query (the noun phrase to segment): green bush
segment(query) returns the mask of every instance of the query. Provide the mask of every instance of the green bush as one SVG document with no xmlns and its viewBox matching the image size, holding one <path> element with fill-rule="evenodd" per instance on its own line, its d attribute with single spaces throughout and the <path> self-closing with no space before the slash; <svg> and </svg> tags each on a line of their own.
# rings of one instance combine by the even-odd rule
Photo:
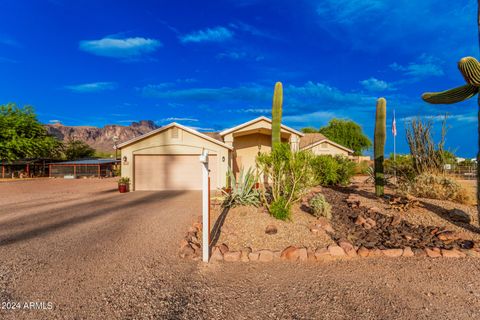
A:
<svg viewBox="0 0 480 320">
<path fill-rule="evenodd" d="M 322 217 L 324 217 L 330 220 L 332 216 L 331 213 L 331 205 L 328 203 L 323 195 L 319 193 L 310 199 L 309 204 L 313 211 L 313 213 L 317 218 Z"/>
<path fill-rule="evenodd" d="M 355 167 L 356 167 L 355 163 L 348 159 L 348 158 L 340 156 L 335 157 L 335 161 L 336 160 L 338 165 L 337 172 L 337 184 L 343 185 L 347 185 L 350 183 L 351 179 L 355 174 Z"/>
<path fill-rule="evenodd" d="M 448 177 L 424 173 L 418 176 L 411 181 L 402 182 L 399 186 L 400 192 L 413 195 L 417 197 L 452 201 L 464 204 L 470 204 L 472 200 L 467 190 L 453 179 Z"/>
<path fill-rule="evenodd" d="M 288 144 L 279 144 L 274 147 L 270 153 L 262 153 L 257 158 L 257 164 L 260 171 L 260 176 L 264 177 L 268 187 L 262 189 L 262 199 L 269 211 L 273 216 L 277 215 L 272 210 L 279 211 L 278 207 L 282 205 L 285 210 L 287 210 L 289 215 L 291 204 L 300 200 L 307 190 L 315 184 L 311 163 L 313 156 L 311 152 L 302 151 L 296 152 L 292 152 Z M 271 208 L 274 203 L 274 209 Z M 283 214 L 278 214 L 279 217 Z"/>
<path fill-rule="evenodd" d="M 326 186 L 331 185 L 344 185 L 348 184 L 355 173 L 355 163 L 348 159 L 344 157 L 339 156 L 335 157 L 328 155 L 320 155 L 313 158 L 311 163 L 313 172 L 314 172 L 315 182 L 320 185 Z"/>
<path fill-rule="evenodd" d="M 231 192 L 227 192 L 222 190 L 226 197 L 223 203 L 223 207 L 231 207 L 249 205 L 257 207 L 260 205 L 260 194 L 259 190 L 255 188 L 255 186 L 258 180 L 252 168 L 249 168 L 245 173 L 243 169 L 239 172 L 238 179 L 236 179 L 235 175 L 232 170 L 229 169 L 228 173 L 227 173 L 230 180 Z"/>
<path fill-rule="evenodd" d="M 122 184 L 129 185 L 130 183 L 130 179 L 127 177 L 122 177 L 118 180 L 118 184 Z"/>
<path fill-rule="evenodd" d="M 394 176 L 396 168 L 396 175 L 398 180 L 402 183 L 410 182 L 414 180 L 417 174 L 414 168 L 412 157 L 409 155 L 397 155 L 395 160 L 393 160 L 393 155 L 390 155 L 390 158 L 386 160 L 384 164 L 385 169 L 385 173 L 390 176 Z"/>
<path fill-rule="evenodd" d="M 287 199 L 282 196 L 280 196 L 280 197 L 270 203 L 269 210 L 272 216 L 276 218 L 277 219 L 285 221 L 291 219 L 291 205 L 288 201 Z"/>
</svg>

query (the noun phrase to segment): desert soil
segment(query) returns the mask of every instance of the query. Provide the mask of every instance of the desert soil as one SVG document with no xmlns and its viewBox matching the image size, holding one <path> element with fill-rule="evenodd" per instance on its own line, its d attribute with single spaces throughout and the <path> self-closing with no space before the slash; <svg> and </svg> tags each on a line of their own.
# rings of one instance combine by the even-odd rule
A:
<svg viewBox="0 0 480 320">
<path fill-rule="evenodd" d="M 230 263 L 205 265 L 178 257 L 178 245 L 186 230 L 200 211 L 200 195 L 195 192 L 141 192 L 117 194 L 114 180 L 44 180 L 0 182 L 0 302 L 52 302 L 53 310 L 0 310 L 0 319 L 291 319 L 474 319 L 480 317 L 480 264 L 478 259 L 439 259 L 417 258 L 402 259 L 372 258 L 322 263 Z"/>
</svg>

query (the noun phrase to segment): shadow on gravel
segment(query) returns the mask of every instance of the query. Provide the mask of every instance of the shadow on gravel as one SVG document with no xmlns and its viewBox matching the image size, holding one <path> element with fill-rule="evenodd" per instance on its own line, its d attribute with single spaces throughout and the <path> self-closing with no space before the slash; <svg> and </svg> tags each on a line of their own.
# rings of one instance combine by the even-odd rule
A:
<svg viewBox="0 0 480 320">
<path fill-rule="evenodd" d="M 157 202 L 165 199 L 177 197 L 186 192 L 184 191 L 172 191 L 170 192 L 162 192 L 148 193 L 147 195 L 126 201 L 123 198 L 121 202 L 117 196 L 112 203 L 113 205 L 108 206 L 92 211 L 92 203 L 67 206 L 55 211 L 57 214 L 62 214 L 68 218 L 46 225 L 38 226 L 34 219 L 27 220 L 24 224 L 28 226 L 33 226 L 29 230 L 23 231 L 8 235 L 4 238 L 0 239 L 0 246 L 5 246 L 37 237 L 47 234 L 97 218 L 120 213 L 122 214 L 129 213 L 128 210 L 139 206 Z M 47 215 L 40 218 L 42 223 L 47 219 L 51 219 L 50 211 L 48 210 L 38 214 L 41 215 Z M 85 211 L 86 209 L 91 211 L 87 214 L 72 216 L 77 212 Z M 12 226 L 7 223 L 0 225 L 0 229 L 5 230 Z M 137 196 L 137 193 L 132 194 Z"/>
<path fill-rule="evenodd" d="M 210 248 L 212 248 L 216 245 L 221 233 L 221 228 L 223 225 L 229 210 L 229 208 L 225 207 L 222 212 L 216 221 L 211 231 L 211 235 Z"/>
</svg>

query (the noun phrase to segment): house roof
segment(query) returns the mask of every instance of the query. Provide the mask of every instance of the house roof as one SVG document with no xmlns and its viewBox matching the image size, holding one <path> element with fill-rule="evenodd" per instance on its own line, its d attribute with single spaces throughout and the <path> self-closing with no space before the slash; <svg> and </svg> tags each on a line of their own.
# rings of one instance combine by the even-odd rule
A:
<svg viewBox="0 0 480 320">
<path fill-rule="evenodd" d="M 350 153 L 354 153 L 354 151 L 330 140 L 322 134 L 320 133 L 307 133 L 302 137 L 301 136 L 300 141 L 299 146 L 301 150 L 314 147 L 315 146 L 321 143 L 326 142 Z"/>
<path fill-rule="evenodd" d="M 272 120 L 264 116 L 259 117 L 251 120 L 231 128 L 225 130 L 221 132 L 220 133 L 221 136 L 224 136 L 230 133 L 241 129 L 252 124 L 263 120 L 269 122 L 271 125 L 272 121 Z M 300 136 L 301 137 L 305 136 L 303 135 L 305 134 L 301 132 L 282 124 L 281 127 L 282 129 Z"/>
<path fill-rule="evenodd" d="M 169 124 L 156 129 L 144 134 L 131 139 L 122 143 L 117 146 L 120 149 L 124 147 L 132 144 L 138 141 L 154 135 L 161 132 L 166 130 L 172 127 L 177 127 L 199 137 L 231 150 L 234 148 L 229 146 L 221 141 L 215 139 L 210 136 L 193 129 L 180 124 L 175 122 Z"/>
<path fill-rule="evenodd" d="M 204 132 L 202 133 L 212 138 L 221 142 L 224 142 L 222 138 L 222 137 L 219 132 Z"/>
<path fill-rule="evenodd" d="M 109 158 L 105 159 L 83 159 L 71 161 L 67 161 L 50 163 L 50 164 L 55 165 L 67 165 L 71 164 L 84 165 L 95 165 L 108 164 L 119 163 L 120 161 L 121 160 L 112 159 Z"/>
</svg>

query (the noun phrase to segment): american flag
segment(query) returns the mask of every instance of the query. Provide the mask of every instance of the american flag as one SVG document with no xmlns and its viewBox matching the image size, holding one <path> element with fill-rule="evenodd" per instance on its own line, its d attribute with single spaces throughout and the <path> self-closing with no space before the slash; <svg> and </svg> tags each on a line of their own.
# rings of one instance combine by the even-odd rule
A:
<svg viewBox="0 0 480 320">
<path fill-rule="evenodd" d="M 393 113 L 392 129 L 392 133 L 395 138 L 397 134 L 396 121 L 395 114 L 395 110 Z"/>
</svg>

